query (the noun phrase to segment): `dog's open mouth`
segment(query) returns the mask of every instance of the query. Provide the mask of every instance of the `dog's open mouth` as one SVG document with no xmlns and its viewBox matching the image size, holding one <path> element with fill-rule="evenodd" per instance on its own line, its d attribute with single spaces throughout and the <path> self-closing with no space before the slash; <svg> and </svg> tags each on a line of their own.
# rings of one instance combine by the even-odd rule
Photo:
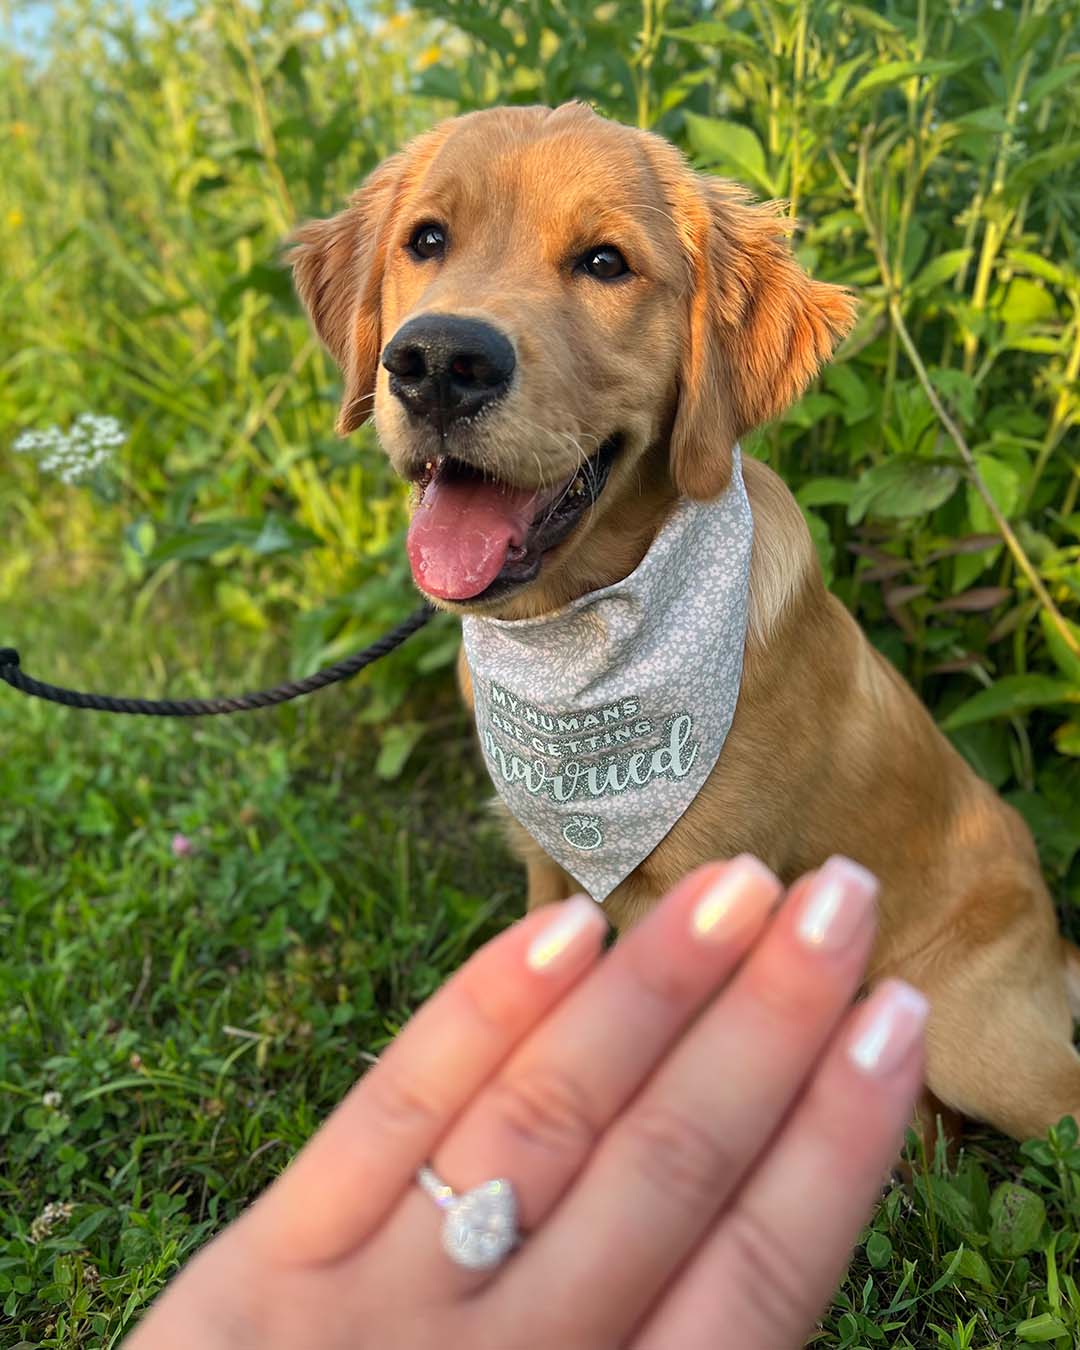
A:
<svg viewBox="0 0 1080 1350">
<path fill-rule="evenodd" d="M 428 462 L 416 478 L 421 496 L 409 529 L 407 547 L 414 577 L 421 590 L 442 599 L 459 602 L 490 600 L 532 580 L 538 575 L 544 555 L 566 538 L 585 511 L 595 503 L 605 485 L 622 441 L 614 434 L 572 477 L 550 489 L 521 488 L 483 475 L 479 470 L 447 455 Z"/>
</svg>

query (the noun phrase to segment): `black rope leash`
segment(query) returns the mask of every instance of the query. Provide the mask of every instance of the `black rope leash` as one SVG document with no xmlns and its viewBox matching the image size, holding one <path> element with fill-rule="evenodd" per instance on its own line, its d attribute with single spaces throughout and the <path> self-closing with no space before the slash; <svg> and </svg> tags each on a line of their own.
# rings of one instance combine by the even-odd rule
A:
<svg viewBox="0 0 1080 1350">
<path fill-rule="evenodd" d="M 208 715 L 223 715 L 266 708 L 303 696 L 347 679 L 393 651 L 429 622 L 435 612 L 434 606 L 425 603 L 402 622 L 367 647 L 336 663 L 300 680 L 280 684 L 269 689 L 229 698 L 177 700 L 150 700 L 111 697 L 54 686 L 34 679 L 21 670 L 19 653 L 13 648 L 0 648 L 0 679 L 23 694 L 69 707 L 112 713 L 164 717 L 192 717 Z"/>
</svg>

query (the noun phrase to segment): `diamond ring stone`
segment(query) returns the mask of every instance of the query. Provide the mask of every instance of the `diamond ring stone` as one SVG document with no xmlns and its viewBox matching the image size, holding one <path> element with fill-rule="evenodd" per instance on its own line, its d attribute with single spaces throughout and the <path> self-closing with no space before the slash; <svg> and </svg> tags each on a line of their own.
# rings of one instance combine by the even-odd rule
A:
<svg viewBox="0 0 1080 1350">
<path fill-rule="evenodd" d="M 471 1270 L 490 1270 L 499 1265 L 518 1242 L 516 1197 L 512 1183 L 505 1179 L 487 1181 L 463 1193 L 457 1194 L 427 1166 L 419 1168 L 416 1179 L 422 1190 L 443 1210 L 442 1245 L 448 1257 L 458 1265 Z"/>
</svg>

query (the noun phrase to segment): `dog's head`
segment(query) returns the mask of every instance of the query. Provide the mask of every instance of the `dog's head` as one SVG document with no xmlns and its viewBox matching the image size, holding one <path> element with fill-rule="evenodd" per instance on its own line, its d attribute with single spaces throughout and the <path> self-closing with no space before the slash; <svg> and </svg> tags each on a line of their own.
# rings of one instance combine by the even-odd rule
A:
<svg viewBox="0 0 1080 1350">
<path fill-rule="evenodd" d="M 408 549 L 420 589 L 452 608 L 508 615 L 539 612 L 618 576 L 627 538 L 645 535 L 678 493 L 702 500 L 718 495 L 730 480 L 733 445 L 744 432 L 778 414 L 797 397 L 853 320 L 853 301 L 843 289 L 812 280 L 796 266 L 786 242 L 787 222 L 729 182 L 693 173 L 673 146 L 653 135 L 606 121 L 578 103 L 556 108 L 499 108 L 441 123 L 374 170 L 340 215 L 301 226 L 290 253 L 297 289 L 323 342 L 342 368 L 345 388 L 337 429 L 346 435 L 373 413 L 380 438 L 396 471 L 419 488 Z"/>
</svg>

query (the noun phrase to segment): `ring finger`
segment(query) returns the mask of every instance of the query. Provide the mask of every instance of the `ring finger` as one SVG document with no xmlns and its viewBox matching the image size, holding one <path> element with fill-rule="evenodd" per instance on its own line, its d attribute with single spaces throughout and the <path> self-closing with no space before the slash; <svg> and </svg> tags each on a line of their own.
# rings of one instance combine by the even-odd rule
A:
<svg viewBox="0 0 1080 1350">
<path fill-rule="evenodd" d="M 690 876 L 604 959 L 597 971 L 553 1010 L 460 1117 L 436 1151 L 433 1168 L 458 1193 L 491 1179 L 510 1178 L 518 1195 L 518 1226 L 526 1232 L 539 1225 L 580 1170 L 599 1136 L 750 947 L 780 895 L 780 883 L 761 863 L 747 857 L 705 867 Z M 386 1238 L 399 1253 L 407 1252 L 416 1278 L 417 1233 L 429 1232 L 430 1279 L 452 1289 L 467 1290 L 482 1282 L 487 1274 L 453 1265 L 438 1247 L 438 1216 L 429 1197 L 416 1188 L 403 1204 Z"/>
</svg>

